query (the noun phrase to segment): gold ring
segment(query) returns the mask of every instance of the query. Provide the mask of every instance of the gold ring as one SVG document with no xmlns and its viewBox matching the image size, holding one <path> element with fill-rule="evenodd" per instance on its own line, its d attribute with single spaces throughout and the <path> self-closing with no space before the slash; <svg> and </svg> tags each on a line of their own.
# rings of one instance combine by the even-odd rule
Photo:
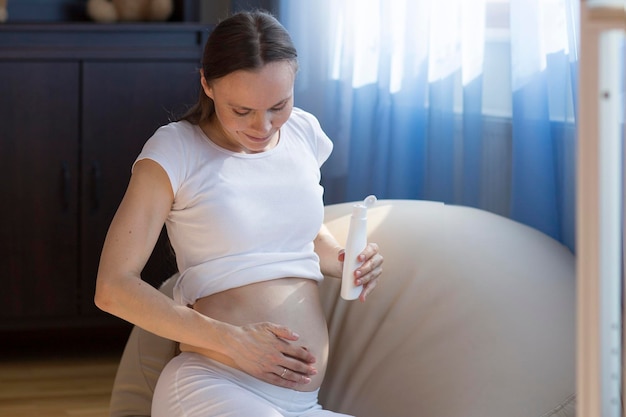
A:
<svg viewBox="0 0 626 417">
<path fill-rule="evenodd" d="M 281 375 L 281 378 L 284 378 L 286 373 L 287 373 L 288 369 L 286 368 L 285 367 Z"/>
</svg>

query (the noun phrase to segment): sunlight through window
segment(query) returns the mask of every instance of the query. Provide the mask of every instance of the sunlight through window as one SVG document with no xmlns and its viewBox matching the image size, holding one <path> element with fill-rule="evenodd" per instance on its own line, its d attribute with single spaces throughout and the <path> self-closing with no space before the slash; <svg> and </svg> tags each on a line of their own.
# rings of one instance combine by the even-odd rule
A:
<svg viewBox="0 0 626 417">
<path fill-rule="evenodd" d="M 344 2 L 336 22 L 337 31 L 334 37 L 335 41 L 333 53 L 331 79 L 345 79 L 348 75 L 352 81 L 352 86 L 356 88 L 379 82 L 380 71 L 388 71 L 388 81 L 390 91 L 398 91 L 401 87 L 404 70 L 406 66 L 407 36 L 406 26 L 408 5 L 406 0 L 349 0 Z"/>
<path fill-rule="evenodd" d="M 344 0 L 338 7 L 339 12 L 330 18 L 334 20 L 331 26 L 335 28 L 333 48 L 331 52 L 331 79 L 349 80 L 354 88 L 376 83 L 384 85 L 393 93 L 402 89 L 403 79 L 413 76 L 421 64 L 420 59 L 428 59 L 428 78 L 430 82 L 451 76 L 462 69 L 462 78 L 464 86 L 482 74 L 484 54 L 486 19 L 486 3 L 505 3 L 509 0 L 440 0 L 423 3 L 418 7 L 406 0 Z M 427 52 L 420 56 L 417 46 L 423 38 L 430 42 L 423 49 Z"/>
</svg>

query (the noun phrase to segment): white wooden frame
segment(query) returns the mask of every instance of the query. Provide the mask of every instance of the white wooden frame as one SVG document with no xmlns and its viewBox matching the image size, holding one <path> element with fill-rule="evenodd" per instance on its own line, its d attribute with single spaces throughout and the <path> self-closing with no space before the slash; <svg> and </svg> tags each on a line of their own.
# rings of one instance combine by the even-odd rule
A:
<svg viewBox="0 0 626 417">
<path fill-rule="evenodd" d="M 611 291 L 609 281 L 614 279 L 617 270 L 617 288 L 620 282 L 621 240 L 624 231 L 619 229 L 614 233 L 615 226 L 621 224 L 623 201 L 622 155 L 600 162 L 600 158 L 606 157 L 603 143 L 621 135 L 609 117 L 609 113 L 614 111 L 614 100 L 607 100 L 612 93 L 609 81 L 613 69 L 608 61 L 600 61 L 602 49 L 612 50 L 626 27 L 626 3 L 612 0 L 582 2 L 580 20 L 579 103 L 578 112 L 577 231 L 577 415 L 587 417 L 620 417 L 623 411 L 619 395 L 624 396 L 623 375 L 623 344 L 621 326 L 623 312 L 619 310 L 615 318 L 615 300 L 607 296 Z M 612 193 L 615 199 L 605 197 Z M 618 247 L 617 255 L 615 251 L 616 240 Z M 615 163 L 619 164 L 616 171 Z"/>
</svg>

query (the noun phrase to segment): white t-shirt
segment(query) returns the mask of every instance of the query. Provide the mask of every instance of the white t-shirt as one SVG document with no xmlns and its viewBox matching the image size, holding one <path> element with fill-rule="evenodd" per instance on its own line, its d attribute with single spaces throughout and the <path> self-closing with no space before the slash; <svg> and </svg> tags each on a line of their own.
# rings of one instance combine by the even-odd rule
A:
<svg viewBox="0 0 626 417">
<path fill-rule="evenodd" d="M 218 146 L 208 139 L 199 126 L 184 121 L 171 123 L 158 129 L 146 143 L 137 160 L 152 159 L 167 172 L 174 194 L 174 202 L 165 224 L 176 255 L 178 268 L 181 274 L 174 291 L 175 299 L 182 304 L 191 305 L 199 298 L 229 289 L 257 282 L 285 277 L 298 277 L 316 280 L 322 280 L 318 257 L 313 248 L 313 242 L 323 222 L 323 189 L 320 183 L 320 166 L 329 157 L 333 145 L 314 116 L 295 107 L 289 119 L 281 128 L 280 139 L 276 147 L 264 152 L 252 154 L 235 153 Z"/>
</svg>

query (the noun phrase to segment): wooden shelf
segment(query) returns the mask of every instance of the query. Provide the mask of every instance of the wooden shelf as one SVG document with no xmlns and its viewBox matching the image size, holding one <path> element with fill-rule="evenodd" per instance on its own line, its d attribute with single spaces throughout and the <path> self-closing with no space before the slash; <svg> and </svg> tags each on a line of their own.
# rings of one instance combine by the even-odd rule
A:
<svg viewBox="0 0 626 417">
<path fill-rule="evenodd" d="M 140 59 L 148 57 L 162 59 L 176 59 L 197 58 L 211 29 L 211 25 L 203 25 L 195 23 L 130 23 L 108 24 L 86 23 L 64 23 L 20 24 L 0 24 L 0 58 L 9 59 L 77 59 Z"/>
<path fill-rule="evenodd" d="M 91 21 L 86 12 L 86 6 L 87 0 L 20 0 L 16 1 L 9 1 L 8 6 L 9 20 L 14 22 L 87 22 Z M 198 22 L 200 19 L 200 3 L 196 0 L 173 0 L 174 4 L 174 9 L 172 15 L 169 20 L 171 22 Z"/>
</svg>

